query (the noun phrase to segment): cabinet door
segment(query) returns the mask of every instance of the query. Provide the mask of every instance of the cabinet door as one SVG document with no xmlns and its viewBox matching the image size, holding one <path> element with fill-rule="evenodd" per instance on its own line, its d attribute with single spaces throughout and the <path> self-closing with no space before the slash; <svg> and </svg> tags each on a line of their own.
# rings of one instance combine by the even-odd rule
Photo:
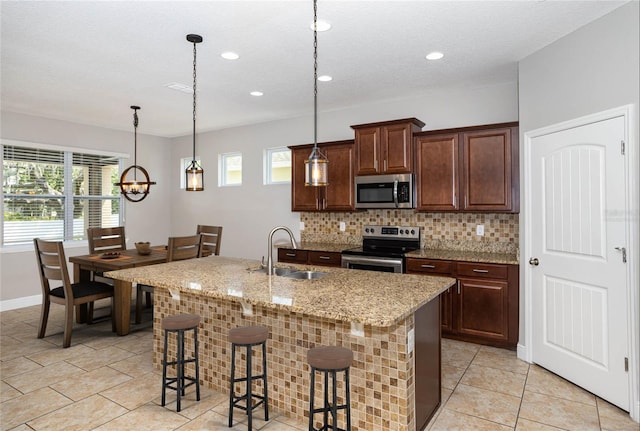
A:
<svg viewBox="0 0 640 431">
<path fill-rule="evenodd" d="M 462 152 L 463 156 L 462 171 L 462 189 L 463 201 L 460 206 L 466 211 L 509 211 L 513 210 L 512 197 L 512 128 L 504 128 L 503 129 L 485 130 L 474 132 L 467 132 L 462 134 Z"/>
<path fill-rule="evenodd" d="M 504 342 L 509 341 L 509 323 L 508 282 L 496 280 L 464 278 L 458 278 L 459 291 L 456 295 L 456 303 L 454 307 L 457 314 L 456 331 L 460 334 L 481 338 L 485 340 L 494 340 Z"/>
<path fill-rule="evenodd" d="M 319 204 L 319 193 L 322 188 L 305 186 L 305 166 L 304 161 L 307 160 L 311 151 L 309 148 L 303 148 L 299 149 L 292 149 L 292 174 L 291 193 L 292 211 L 315 211 L 320 209 Z"/>
<path fill-rule="evenodd" d="M 458 209 L 459 181 L 459 142 L 457 133 L 417 137 L 415 142 L 417 195 L 416 210 L 429 211 L 450 211 Z"/>
<path fill-rule="evenodd" d="M 418 258 L 406 258 L 406 272 L 412 274 L 419 274 L 454 277 L 455 267 L 455 263 L 452 261 Z M 453 331 L 452 306 L 452 300 L 454 287 L 448 289 L 440 295 L 441 315 L 441 328 L 443 332 L 450 333 Z"/>
<path fill-rule="evenodd" d="M 399 124 L 386 126 L 381 128 L 380 148 L 382 166 L 379 166 L 379 171 L 385 173 L 411 173 L 413 165 L 412 144 L 412 126 L 409 124 Z"/>
<path fill-rule="evenodd" d="M 355 129 L 356 155 L 356 175 L 371 175 L 379 173 L 378 164 L 380 156 L 379 152 L 380 144 L 380 127 L 372 127 L 370 128 Z"/>
<path fill-rule="evenodd" d="M 352 211 L 355 209 L 354 190 L 354 177 L 353 170 L 354 144 L 345 144 L 343 145 L 336 145 L 323 148 L 329 161 L 328 172 L 328 184 L 324 193 L 324 200 L 322 208 L 326 210 L 339 211 Z"/>
</svg>

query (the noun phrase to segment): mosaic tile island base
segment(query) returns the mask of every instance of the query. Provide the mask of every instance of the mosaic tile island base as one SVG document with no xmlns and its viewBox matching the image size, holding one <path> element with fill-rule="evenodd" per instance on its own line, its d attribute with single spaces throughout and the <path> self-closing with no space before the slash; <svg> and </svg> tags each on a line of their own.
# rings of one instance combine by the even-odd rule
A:
<svg viewBox="0 0 640 431">
<path fill-rule="evenodd" d="M 209 257 L 109 272 L 107 276 L 124 281 L 154 286 L 154 365 L 160 368 L 163 349 L 163 335 L 160 323 L 165 316 L 181 313 L 197 313 L 202 319 L 199 327 L 200 377 L 202 383 L 220 392 L 229 392 L 231 348 L 226 335 L 230 328 L 259 324 L 269 328 L 270 334 L 267 344 L 267 364 L 269 379 L 269 409 L 303 421 L 308 420 L 310 372 L 306 359 L 308 349 L 323 345 L 337 345 L 349 348 L 355 353 L 350 373 L 352 425 L 354 431 L 396 430 L 409 431 L 420 430 L 440 401 L 440 352 L 439 295 L 456 281 L 451 278 L 385 273 L 291 264 L 279 265 L 297 269 L 327 272 L 325 277 L 313 280 L 297 280 L 258 272 L 259 262 L 252 260 L 212 256 Z M 315 404 L 322 405 L 322 379 L 316 379 Z M 259 372 L 261 349 L 254 349 L 255 372 Z M 193 352 L 192 337 L 187 337 L 186 352 Z M 168 348 L 169 355 L 177 354 L 174 341 Z M 236 364 L 239 370 L 244 369 L 244 355 Z M 344 393 L 343 383 L 337 384 L 339 397 Z M 339 413 L 339 420 L 344 421 L 344 413 Z"/>
</svg>

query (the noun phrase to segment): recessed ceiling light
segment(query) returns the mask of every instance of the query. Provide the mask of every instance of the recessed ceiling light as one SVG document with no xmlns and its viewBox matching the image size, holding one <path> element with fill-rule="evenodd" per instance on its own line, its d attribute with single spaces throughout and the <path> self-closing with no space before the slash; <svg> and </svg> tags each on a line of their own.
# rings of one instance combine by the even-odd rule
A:
<svg viewBox="0 0 640 431">
<path fill-rule="evenodd" d="M 250 95 L 258 97 L 261 96 L 263 96 L 263 92 L 259 91 L 254 91 L 250 92 Z"/>
<path fill-rule="evenodd" d="M 327 30 L 331 29 L 331 24 L 326 21 L 322 20 L 317 20 L 317 31 L 320 32 L 329 31 Z M 314 27 L 313 23 L 311 23 L 309 27 L 313 32 Z"/>
<path fill-rule="evenodd" d="M 331 76 L 327 75 L 322 75 L 317 78 L 319 80 L 317 81 L 326 82 L 331 81 L 333 78 Z"/>
<path fill-rule="evenodd" d="M 431 60 L 438 60 L 443 58 L 444 56 L 444 54 L 440 52 L 432 52 L 426 55 L 426 59 Z"/>
<path fill-rule="evenodd" d="M 174 90 L 179 91 L 190 94 L 193 94 L 193 90 L 192 87 L 179 83 L 175 82 L 171 82 L 164 85 L 166 87 Z"/>
<path fill-rule="evenodd" d="M 221 54 L 221 57 L 228 60 L 235 60 L 239 58 L 239 55 L 233 52 L 225 52 Z"/>
</svg>

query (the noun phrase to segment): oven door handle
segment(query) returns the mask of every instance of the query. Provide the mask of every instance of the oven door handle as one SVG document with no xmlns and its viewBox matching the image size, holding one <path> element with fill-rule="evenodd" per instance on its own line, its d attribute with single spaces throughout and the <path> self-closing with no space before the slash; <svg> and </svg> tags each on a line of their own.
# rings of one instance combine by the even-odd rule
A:
<svg viewBox="0 0 640 431">
<path fill-rule="evenodd" d="M 362 258 L 354 256 L 348 256 L 342 255 L 342 262 L 352 263 L 367 264 L 377 264 L 383 266 L 392 266 L 402 264 L 402 258 L 397 259 L 389 258 L 382 258 L 370 257 Z"/>
<path fill-rule="evenodd" d="M 398 196 L 398 185 L 399 183 L 397 179 L 395 181 L 394 179 L 393 196 L 393 197 L 396 209 L 397 208 L 399 207 Z"/>
</svg>

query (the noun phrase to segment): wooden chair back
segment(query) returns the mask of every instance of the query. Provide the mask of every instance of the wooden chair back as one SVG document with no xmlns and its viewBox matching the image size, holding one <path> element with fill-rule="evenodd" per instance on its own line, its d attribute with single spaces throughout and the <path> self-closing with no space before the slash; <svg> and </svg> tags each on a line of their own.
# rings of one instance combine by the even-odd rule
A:
<svg viewBox="0 0 640 431">
<path fill-rule="evenodd" d="M 118 226 L 120 227 L 102 228 L 87 228 L 87 234 L 90 254 L 94 254 L 124 250 L 126 250 L 126 240 L 124 226 Z"/>
<path fill-rule="evenodd" d="M 203 245 L 203 249 L 202 254 L 203 257 L 211 255 L 219 255 L 220 253 L 221 244 L 222 226 L 197 225 L 197 233 L 202 235 L 203 237 L 202 241 Z"/>
<path fill-rule="evenodd" d="M 43 296 L 43 300 L 50 301 L 50 294 L 52 289 L 49 280 L 61 281 L 64 292 L 64 302 L 58 301 L 66 305 L 73 305 L 73 293 L 71 285 L 62 241 L 48 241 L 34 238 L 34 247 L 36 252 L 39 272 L 41 283 Z"/>
<path fill-rule="evenodd" d="M 199 234 L 190 236 L 172 237 L 168 237 L 167 256 L 167 262 L 196 258 L 202 257 L 202 236 Z"/>
</svg>

